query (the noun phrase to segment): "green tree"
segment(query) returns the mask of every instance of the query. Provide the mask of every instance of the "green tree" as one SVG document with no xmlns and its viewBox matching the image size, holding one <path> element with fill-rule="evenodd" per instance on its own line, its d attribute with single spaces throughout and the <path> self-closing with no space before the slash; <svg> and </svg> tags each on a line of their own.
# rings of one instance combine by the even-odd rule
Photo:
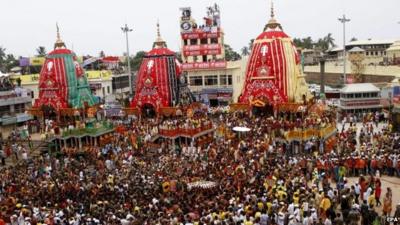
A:
<svg viewBox="0 0 400 225">
<path fill-rule="evenodd" d="M 251 39 L 249 43 L 248 49 L 250 50 L 251 53 L 253 47 L 254 41 L 256 39 Z"/>
<path fill-rule="evenodd" d="M 327 36 L 324 37 L 324 41 L 328 44 L 328 48 L 326 49 L 324 50 L 326 50 L 332 47 L 332 48 L 336 46 L 335 41 L 334 43 L 335 39 L 332 37 L 332 33 L 328 33 Z"/>
<path fill-rule="evenodd" d="M 146 55 L 146 52 L 144 51 L 140 51 L 138 52 L 137 52 L 135 56 L 131 59 L 131 63 L 132 71 L 138 71 L 145 55 Z"/>
<path fill-rule="evenodd" d="M 44 46 L 39 46 L 36 50 L 37 55 L 35 56 L 41 57 L 45 57 L 47 53 L 47 52 Z"/>
<path fill-rule="evenodd" d="M 5 64 L 6 52 L 6 48 L 3 48 L 1 45 L 0 47 L 0 70 L 5 70 Z"/>
<path fill-rule="evenodd" d="M 231 47 L 227 44 L 224 45 L 225 51 L 225 59 L 228 61 L 235 61 L 241 59 L 241 58 L 240 54 L 239 54 L 232 49 L 232 47 Z"/>
<path fill-rule="evenodd" d="M 103 50 L 101 52 L 100 50 L 99 57 L 101 58 L 105 57 L 105 54 Z"/>
<path fill-rule="evenodd" d="M 241 50 L 241 55 L 244 56 L 248 56 L 250 52 L 249 53 L 249 48 L 246 46 L 244 46 Z"/>
<path fill-rule="evenodd" d="M 300 47 L 308 49 L 312 49 L 314 44 L 314 42 L 311 37 L 307 37 L 302 39 L 303 45 L 304 46 L 300 46 Z"/>
<path fill-rule="evenodd" d="M 319 38 L 317 42 L 315 43 L 315 47 L 324 51 L 328 49 L 329 49 L 329 44 L 326 40 L 325 38 Z"/>
<path fill-rule="evenodd" d="M 10 69 L 19 65 L 19 61 L 15 58 L 13 54 L 7 54 L 5 58 L 5 67 L 8 72 Z"/>
<path fill-rule="evenodd" d="M 305 49 L 312 49 L 314 44 L 314 42 L 311 37 L 308 37 L 304 38 L 294 38 L 293 41 L 296 47 L 302 48 Z"/>
<path fill-rule="evenodd" d="M 350 39 L 350 42 L 358 41 L 359 40 L 355 37 L 354 37 Z"/>
</svg>

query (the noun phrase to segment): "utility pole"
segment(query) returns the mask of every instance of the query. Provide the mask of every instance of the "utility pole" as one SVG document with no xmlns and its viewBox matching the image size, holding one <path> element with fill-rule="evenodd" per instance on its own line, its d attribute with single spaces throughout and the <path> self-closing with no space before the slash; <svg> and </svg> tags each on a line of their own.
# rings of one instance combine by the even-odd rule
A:
<svg viewBox="0 0 400 225">
<path fill-rule="evenodd" d="M 129 89 L 130 97 L 134 96 L 133 95 L 132 80 L 132 75 L 130 62 L 129 45 L 128 37 L 128 33 L 133 31 L 133 29 L 130 29 L 126 23 L 124 27 L 121 27 L 121 29 L 125 34 L 126 38 L 126 42 L 127 60 L 128 71 L 129 83 Z"/>
<path fill-rule="evenodd" d="M 320 98 L 323 100 L 325 100 L 325 64 L 326 60 L 324 55 L 321 55 L 320 60 Z"/>
<path fill-rule="evenodd" d="M 344 84 L 348 83 L 347 82 L 346 71 L 346 33 L 345 24 L 348 22 L 350 22 L 350 19 L 346 18 L 346 17 L 344 14 L 343 17 L 338 19 L 343 25 L 343 67 L 344 69 L 343 74 Z"/>
</svg>

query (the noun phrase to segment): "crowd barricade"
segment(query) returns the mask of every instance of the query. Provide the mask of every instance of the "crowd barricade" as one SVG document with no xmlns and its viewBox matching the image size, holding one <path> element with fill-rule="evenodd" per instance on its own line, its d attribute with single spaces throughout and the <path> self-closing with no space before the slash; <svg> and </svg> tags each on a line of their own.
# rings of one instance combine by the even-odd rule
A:
<svg viewBox="0 0 400 225">
<path fill-rule="evenodd" d="M 202 132 L 212 129 L 212 123 L 208 123 L 210 124 L 202 125 L 201 127 L 193 128 L 181 128 L 177 127 L 172 129 L 164 129 L 160 128 L 159 131 L 159 135 L 170 137 L 183 136 L 188 136 L 192 137 Z"/>
<path fill-rule="evenodd" d="M 328 126 L 324 128 L 318 129 L 311 128 L 299 130 L 291 130 L 286 132 L 285 134 L 285 138 L 288 142 L 297 141 L 305 141 L 309 140 L 313 138 L 320 138 L 325 140 L 327 139 L 336 133 L 336 128 L 333 124 Z"/>
</svg>

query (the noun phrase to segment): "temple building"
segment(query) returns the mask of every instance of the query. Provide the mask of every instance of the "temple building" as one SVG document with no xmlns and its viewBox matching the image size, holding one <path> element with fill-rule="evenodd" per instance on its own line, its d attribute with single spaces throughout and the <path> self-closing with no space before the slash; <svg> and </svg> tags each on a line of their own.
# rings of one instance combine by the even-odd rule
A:
<svg viewBox="0 0 400 225">
<path fill-rule="evenodd" d="M 136 90 L 135 95 L 131 103 L 131 108 L 138 108 L 140 112 L 144 113 L 150 116 L 157 114 L 162 108 L 181 106 L 190 104 L 193 100 L 193 98 L 186 84 L 186 77 L 182 75 L 181 65 L 177 59 L 175 52 L 168 49 L 166 43 L 162 38 L 160 34 L 159 24 L 157 24 L 157 37 L 153 45 L 153 49 L 146 54 L 139 69 L 136 82 Z"/>
<path fill-rule="evenodd" d="M 46 139 L 50 143 L 48 148 L 58 150 L 64 146 L 70 146 L 82 148 L 82 146 L 95 145 L 105 143 L 107 139 L 107 135 L 115 130 L 112 124 L 101 120 L 102 114 L 102 110 L 99 104 L 99 100 L 91 92 L 87 77 L 77 59 L 75 53 L 68 49 L 60 37 L 58 26 L 57 27 L 57 40 L 54 46 L 54 50 L 47 55 L 40 73 L 39 82 L 39 96 L 35 101 L 29 113 L 42 123 Z"/>
<path fill-rule="evenodd" d="M 57 112 L 68 108 L 79 109 L 84 108 L 85 104 L 88 106 L 93 106 L 98 103 L 98 99 L 92 95 L 87 78 L 82 68 L 76 59 L 76 55 L 71 50 L 67 49 L 63 41 L 61 40 L 58 27 L 57 28 L 57 39 L 54 46 L 54 50 L 47 55 L 45 62 L 40 73 L 39 84 L 39 97 L 35 101 L 33 108 L 41 109 L 46 108 L 45 113 L 48 111 Z"/>
<path fill-rule="evenodd" d="M 266 105 L 275 106 L 285 103 L 302 103 L 307 99 L 312 97 L 308 90 L 303 73 L 302 73 L 299 54 L 291 38 L 284 32 L 280 23 L 275 18 L 273 6 L 271 9 L 271 18 L 265 27 L 264 32 L 259 35 L 254 42 L 247 66 L 245 82 L 243 89 L 238 101 L 239 103 L 262 107 Z"/>
</svg>

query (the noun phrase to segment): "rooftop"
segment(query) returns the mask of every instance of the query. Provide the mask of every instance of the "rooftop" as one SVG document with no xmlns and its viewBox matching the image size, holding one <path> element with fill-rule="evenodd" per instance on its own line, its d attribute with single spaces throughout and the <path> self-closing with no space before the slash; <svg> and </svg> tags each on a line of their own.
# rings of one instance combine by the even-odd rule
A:
<svg viewBox="0 0 400 225">
<path fill-rule="evenodd" d="M 365 52 L 365 50 L 359 47 L 353 47 L 352 49 L 347 52 L 352 53 Z"/>
<path fill-rule="evenodd" d="M 343 88 L 339 91 L 342 93 L 358 93 L 375 92 L 380 92 L 380 89 L 371 83 L 356 83 L 352 84 L 348 84 Z"/>
<path fill-rule="evenodd" d="M 394 51 L 400 51 L 400 40 L 395 42 L 386 50 L 387 52 Z"/>
<path fill-rule="evenodd" d="M 381 39 L 383 40 L 373 39 L 369 39 L 365 40 L 358 40 L 347 43 L 346 46 L 366 45 L 381 45 L 388 44 L 390 45 L 394 43 L 394 40 L 387 40 Z"/>
</svg>

